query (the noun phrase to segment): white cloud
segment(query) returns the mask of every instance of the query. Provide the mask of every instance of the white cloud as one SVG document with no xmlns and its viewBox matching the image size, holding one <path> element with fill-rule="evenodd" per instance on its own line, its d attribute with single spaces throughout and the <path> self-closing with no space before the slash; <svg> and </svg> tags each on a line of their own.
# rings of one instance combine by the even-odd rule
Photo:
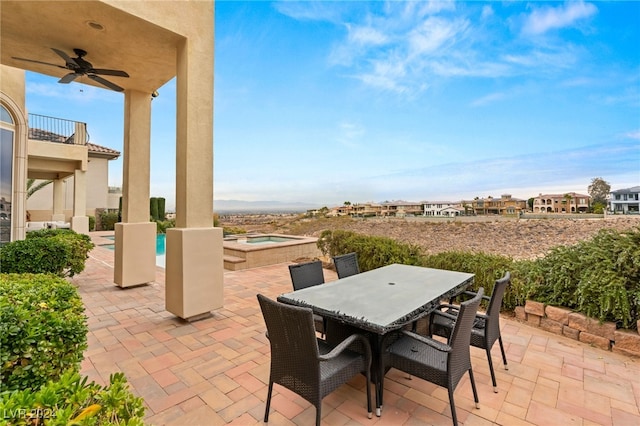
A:
<svg viewBox="0 0 640 426">
<path fill-rule="evenodd" d="M 477 99 L 472 102 L 471 106 L 475 107 L 479 107 L 488 105 L 504 99 L 505 99 L 506 95 L 500 92 L 495 92 L 497 93 L 492 93 L 485 96 Z"/>
<path fill-rule="evenodd" d="M 522 29 L 523 33 L 527 34 L 536 35 L 545 33 L 551 30 L 574 26 L 577 22 L 590 17 L 597 13 L 597 8 L 592 4 L 579 1 L 569 1 L 563 5 L 556 7 L 535 8 L 526 20 Z"/>
<path fill-rule="evenodd" d="M 370 27 L 347 25 L 349 32 L 349 41 L 359 45 L 380 45 L 386 43 L 388 40 L 387 36 L 383 33 L 374 28 Z"/>
</svg>

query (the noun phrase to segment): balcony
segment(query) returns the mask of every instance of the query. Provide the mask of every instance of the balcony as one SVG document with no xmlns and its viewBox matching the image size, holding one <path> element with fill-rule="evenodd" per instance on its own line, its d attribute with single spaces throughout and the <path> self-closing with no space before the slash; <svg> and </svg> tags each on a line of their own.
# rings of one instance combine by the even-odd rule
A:
<svg viewBox="0 0 640 426">
<path fill-rule="evenodd" d="M 72 175 L 77 170 L 86 171 L 88 160 L 88 150 L 86 145 L 89 139 L 85 123 L 34 114 L 29 114 L 28 149 L 28 177 L 35 179 L 63 179 Z"/>
</svg>

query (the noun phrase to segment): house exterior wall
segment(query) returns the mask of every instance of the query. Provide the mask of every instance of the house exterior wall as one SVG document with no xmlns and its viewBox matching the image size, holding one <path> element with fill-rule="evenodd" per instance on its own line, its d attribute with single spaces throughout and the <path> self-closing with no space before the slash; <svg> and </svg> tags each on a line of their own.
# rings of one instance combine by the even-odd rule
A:
<svg viewBox="0 0 640 426">
<path fill-rule="evenodd" d="M 620 213 L 624 214 L 633 213 L 640 213 L 640 186 L 636 186 L 630 188 L 617 190 L 610 193 L 610 200 L 609 198 L 610 210 L 614 213 Z"/>
<path fill-rule="evenodd" d="M 11 197 L 11 208 L 10 240 L 23 239 L 25 234 L 26 218 L 25 212 L 27 168 L 27 136 L 28 132 L 27 115 L 25 107 L 25 71 L 16 68 L 0 65 L 0 101 L 2 105 L 11 115 L 14 122 L 13 129 L 13 149 L 11 162 L 12 166 L 12 179 L 10 191 Z"/>
<path fill-rule="evenodd" d="M 527 201 L 525 200 L 514 198 L 508 194 L 504 194 L 499 198 L 488 197 L 486 198 L 478 198 L 471 201 L 462 201 L 462 206 L 470 206 L 472 211 L 477 215 L 503 215 L 507 216 L 518 215 L 522 212 L 526 211 L 527 207 Z"/>
<path fill-rule="evenodd" d="M 456 203 L 448 201 L 428 201 L 423 204 L 424 209 L 423 214 L 424 216 L 435 217 L 445 217 L 456 216 L 460 214 L 458 209 L 459 203 Z"/>
<path fill-rule="evenodd" d="M 108 159 L 99 157 L 93 157 L 89 153 L 89 160 L 86 175 L 87 196 L 86 197 L 86 214 L 90 216 L 95 216 L 96 209 L 105 208 L 109 208 L 108 191 Z M 32 220 L 50 220 L 53 207 L 53 184 L 50 184 L 34 193 L 27 201 L 27 209 Z M 72 176 L 63 180 L 64 194 L 64 203 L 63 207 L 65 216 L 65 221 L 69 221 L 73 214 L 74 190 L 74 177 Z M 118 200 L 116 200 L 116 209 Z"/>
<path fill-rule="evenodd" d="M 534 198 L 533 209 L 533 213 L 572 213 L 587 212 L 590 204 L 590 196 L 573 192 L 568 193 L 558 194 L 540 194 Z"/>
</svg>

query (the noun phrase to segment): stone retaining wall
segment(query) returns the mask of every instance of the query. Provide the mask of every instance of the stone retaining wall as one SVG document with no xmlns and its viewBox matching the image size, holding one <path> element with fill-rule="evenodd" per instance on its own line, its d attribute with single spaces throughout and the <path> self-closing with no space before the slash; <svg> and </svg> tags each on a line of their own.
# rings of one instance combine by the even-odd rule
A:
<svg viewBox="0 0 640 426">
<path fill-rule="evenodd" d="M 640 336 L 639 331 L 617 329 L 615 323 L 611 322 L 601 323 L 597 320 L 567 308 L 551 306 L 546 306 L 542 303 L 533 301 L 527 301 L 524 307 L 515 307 L 516 318 L 532 326 L 538 327 L 552 333 L 562 335 L 569 338 L 593 345 L 602 349 L 609 350 L 631 356 L 640 357 Z M 638 330 L 640 330 L 640 321 L 638 321 Z"/>
</svg>

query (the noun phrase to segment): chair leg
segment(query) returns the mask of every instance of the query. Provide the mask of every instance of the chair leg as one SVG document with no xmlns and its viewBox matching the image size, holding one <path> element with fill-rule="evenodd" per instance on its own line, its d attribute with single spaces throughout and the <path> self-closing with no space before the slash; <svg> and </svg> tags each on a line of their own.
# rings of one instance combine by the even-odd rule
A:
<svg viewBox="0 0 640 426">
<path fill-rule="evenodd" d="M 371 419 L 372 417 L 372 408 L 370 390 L 371 376 L 370 372 L 370 368 L 369 367 L 366 371 L 366 390 L 367 404 L 368 418 Z"/>
<path fill-rule="evenodd" d="M 321 426 L 321 403 L 322 405 L 321 401 L 317 407 L 316 405 L 316 426 Z"/>
<path fill-rule="evenodd" d="M 454 389 L 453 389 L 450 384 L 448 387 L 448 391 L 450 403 L 453 425 L 456 426 L 458 425 L 457 420 L 457 418 L 453 393 L 454 395 Z"/>
<path fill-rule="evenodd" d="M 488 361 L 491 376 L 493 387 L 494 394 L 498 392 L 496 379 L 491 355 L 491 349 L 489 348 L 485 348 Z"/>
<path fill-rule="evenodd" d="M 498 338 L 504 365 L 506 371 L 507 369 L 508 371 L 508 366 L 505 352 L 502 339 L 500 335 Z"/>
<path fill-rule="evenodd" d="M 270 405 L 272 394 L 273 386 L 273 382 L 270 380 L 269 382 L 267 399 L 266 401 L 266 405 L 264 418 L 264 422 L 267 423 L 268 421 L 269 415 Z"/>
<path fill-rule="evenodd" d="M 477 391 L 475 383 L 474 376 L 471 368 L 470 367 L 469 372 L 470 380 L 474 397 L 475 404 L 477 409 L 479 409 L 479 400 Z"/>
</svg>

